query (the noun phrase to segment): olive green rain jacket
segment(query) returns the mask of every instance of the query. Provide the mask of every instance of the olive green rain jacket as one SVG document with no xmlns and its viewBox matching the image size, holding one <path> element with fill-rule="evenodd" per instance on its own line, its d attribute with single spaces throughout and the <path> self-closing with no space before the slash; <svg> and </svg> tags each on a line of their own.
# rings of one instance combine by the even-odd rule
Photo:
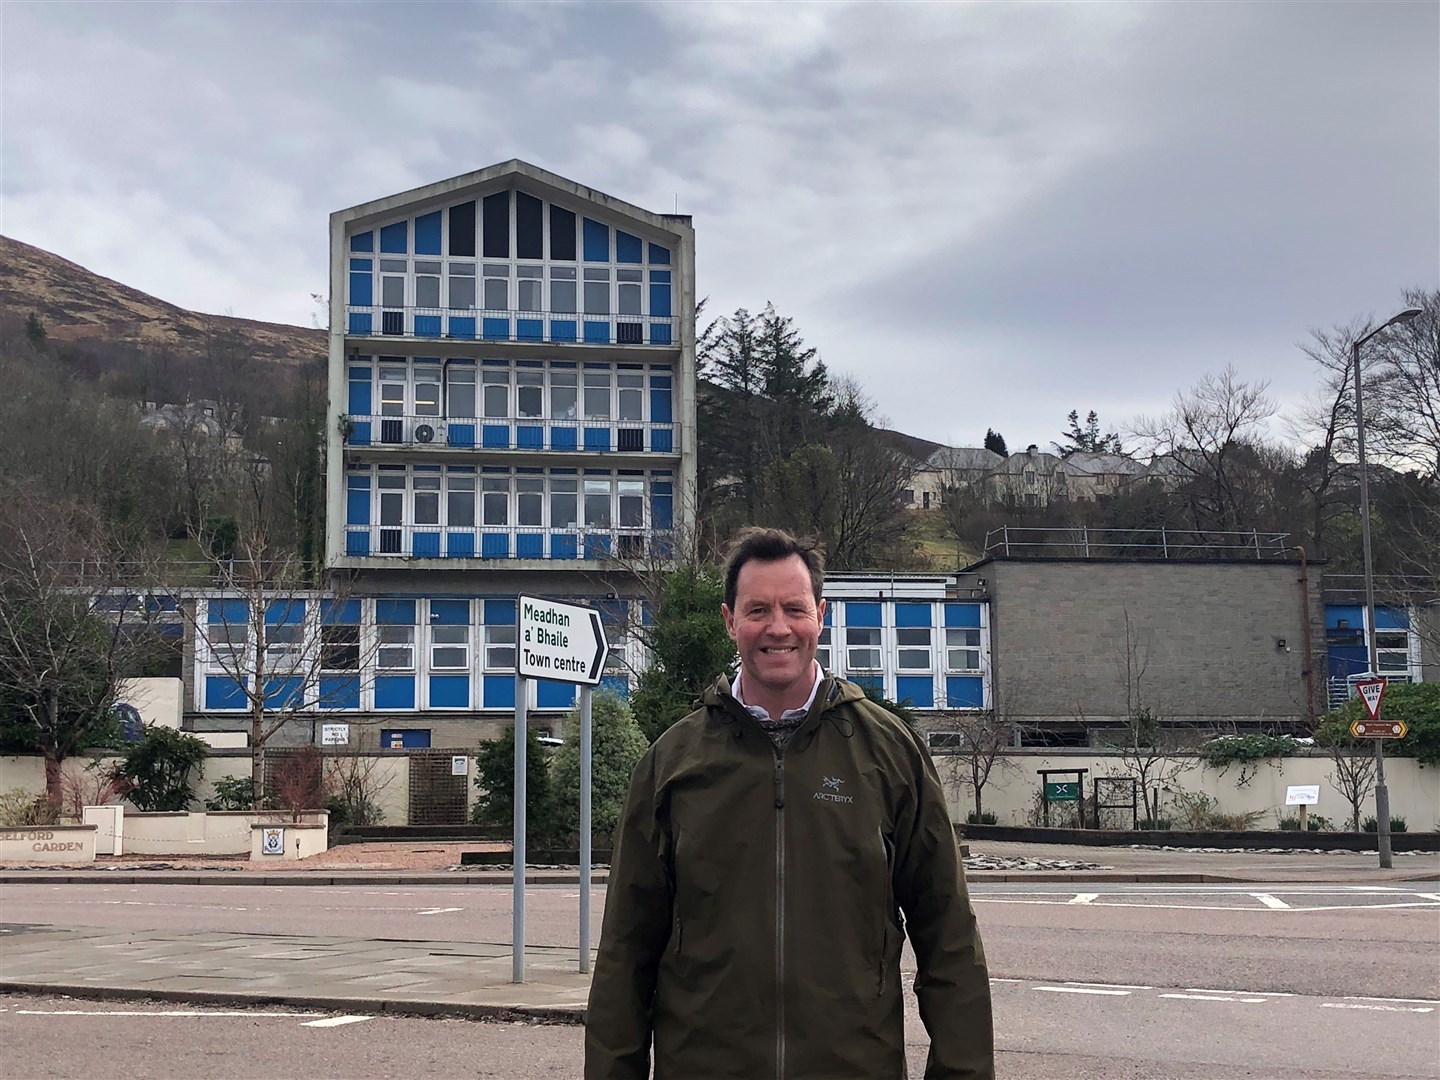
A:
<svg viewBox="0 0 1440 1080">
<path fill-rule="evenodd" d="M 986 965 L 938 775 L 918 736 L 849 681 L 824 678 L 808 715 L 782 753 L 721 679 L 703 698 L 702 707 L 664 732 L 635 768 L 619 832 L 586 1022 L 586 1078 L 646 1078 L 653 1037 L 656 1080 L 881 1080 L 906 1076 L 900 958 L 906 932 L 919 962 L 915 986 L 922 1018 L 932 1040 L 926 1078 L 993 1078 L 992 1014 Z"/>
</svg>

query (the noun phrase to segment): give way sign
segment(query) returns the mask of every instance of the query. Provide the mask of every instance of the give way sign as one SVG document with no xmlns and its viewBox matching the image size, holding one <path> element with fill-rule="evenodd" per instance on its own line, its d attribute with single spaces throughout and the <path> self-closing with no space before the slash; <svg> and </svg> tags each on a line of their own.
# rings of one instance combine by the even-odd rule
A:
<svg viewBox="0 0 1440 1080">
<path fill-rule="evenodd" d="M 1378 720 L 1382 701 L 1387 685 L 1387 680 L 1383 678 L 1369 679 L 1355 682 L 1356 689 L 1363 701 L 1371 720 Z"/>
</svg>

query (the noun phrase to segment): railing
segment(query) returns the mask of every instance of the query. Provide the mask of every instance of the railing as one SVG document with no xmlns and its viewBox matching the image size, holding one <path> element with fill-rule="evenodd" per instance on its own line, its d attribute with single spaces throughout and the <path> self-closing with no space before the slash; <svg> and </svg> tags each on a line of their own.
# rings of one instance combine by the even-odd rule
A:
<svg viewBox="0 0 1440 1080">
<path fill-rule="evenodd" d="M 441 417 L 406 414 L 347 416 L 343 439 L 348 447 L 433 448 L 604 453 L 648 453 L 671 454 L 678 452 L 678 424 L 608 419 L 547 419 L 523 417 Z"/>
<path fill-rule="evenodd" d="M 1250 531 L 1132 530 L 1076 528 L 1039 528 L 1005 526 L 987 532 L 984 551 L 987 556 L 1075 558 L 1262 560 L 1284 560 L 1293 549 L 1287 534 Z"/>
<path fill-rule="evenodd" d="M 1376 603 L 1387 606 L 1408 606 L 1412 604 L 1425 604 L 1440 599 L 1440 581 L 1434 577 L 1381 574 L 1374 577 L 1373 584 Z M 1364 603 L 1365 596 L 1363 576 L 1358 574 L 1347 575 L 1326 573 L 1323 580 L 1323 594 L 1326 601 L 1336 603 Z"/>
<path fill-rule="evenodd" d="M 617 314 L 597 314 L 524 311 L 346 305 L 346 334 L 352 336 L 468 340 L 499 342 L 673 347 L 678 344 L 679 324 L 678 318 Z"/>
<path fill-rule="evenodd" d="M 346 557 L 412 559 L 559 560 L 630 560 L 667 559 L 672 555 L 674 539 L 672 531 L 641 528 L 579 528 L 554 529 L 538 526 L 486 526 L 468 527 L 411 525 L 407 526 L 347 526 L 345 553 Z"/>
</svg>

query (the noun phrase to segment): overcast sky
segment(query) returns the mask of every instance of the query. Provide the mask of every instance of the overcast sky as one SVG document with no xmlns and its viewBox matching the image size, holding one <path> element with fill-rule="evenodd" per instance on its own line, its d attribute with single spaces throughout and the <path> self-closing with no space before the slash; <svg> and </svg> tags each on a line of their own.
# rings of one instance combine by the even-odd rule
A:
<svg viewBox="0 0 1440 1080">
<path fill-rule="evenodd" d="M 311 326 L 326 285 L 329 212 L 517 156 L 646 208 L 694 215 L 699 291 L 715 314 L 774 301 L 836 372 L 855 375 L 892 427 L 941 442 L 976 446 L 990 425 L 1017 448 L 1058 438 L 1070 409 L 1097 409 L 1108 427 L 1165 408 L 1177 389 L 1229 364 L 1288 404 L 1312 389 L 1314 373 L 1296 347 L 1311 329 L 1394 312 L 1405 286 L 1440 287 L 1440 3 L 1422 2 L 843 4 L 82 3 L 0 3 L 3 38 L 3 232 L 184 307 Z"/>
</svg>

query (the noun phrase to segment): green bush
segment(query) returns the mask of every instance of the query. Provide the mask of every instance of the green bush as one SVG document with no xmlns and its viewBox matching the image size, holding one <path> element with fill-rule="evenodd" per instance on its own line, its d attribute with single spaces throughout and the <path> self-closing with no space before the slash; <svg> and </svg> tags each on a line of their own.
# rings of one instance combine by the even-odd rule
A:
<svg viewBox="0 0 1440 1080">
<path fill-rule="evenodd" d="M 209 752 L 208 744 L 194 736 L 167 727 L 147 726 L 141 741 L 127 745 L 122 759 L 113 767 L 112 776 L 132 786 L 126 798 L 142 812 L 174 812 L 187 810 L 195 795 L 190 779 L 191 771 L 205 760 Z"/>
<path fill-rule="evenodd" d="M 1408 831 L 1406 819 L 1400 816 L 1391 816 L 1390 821 L 1390 833 L 1404 833 Z M 1372 815 L 1363 821 L 1363 831 L 1370 833 L 1378 833 L 1378 819 Z"/>
<path fill-rule="evenodd" d="M 1328 831 L 1334 831 L 1334 824 L 1330 819 L 1322 815 L 1310 814 L 1307 819 L 1307 831 L 1311 832 Z M 1286 815 L 1279 818 L 1278 827 L 1279 831 L 1300 831 L 1299 815 Z"/>
<path fill-rule="evenodd" d="M 1409 730 L 1402 740 L 1386 740 L 1385 753 L 1389 756 L 1413 757 L 1426 765 L 1440 764 L 1440 683 L 1391 683 L 1387 687 L 1383 700 L 1381 713 L 1383 720 L 1404 721 Z M 1349 732 L 1352 721 L 1369 718 L 1363 703 L 1358 696 L 1322 718 L 1316 732 L 1316 743 L 1322 746 L 1370 747 L 1374 741 L 1353 739 Z"/>
<path fill-rule="evenodd" d="M 967 824 L 973 824 L 994 825 L 998 823 L 998 816 L 993 812 L 989 811 L 985 811 L 977 815 L 974 811 L 970 811 L 967 815 Z"/>
<path fill-rule="evenodd" d="M 1165 816 L 1161 816 L 1157 818 L 1147 818 L 1141 819 L 1138 823 L 1138 829 L 1145 831 L 1169 831 L 1173 829 L 1173 822 L 1171 818 Z"/>
<path fill-rule="evenodd" d="M 592 750 L 591 817 L 592 833 L 613 834 L 620 818 L 632 771 L 649 746 L 648 741 L 626 701 L 613 693 L 597 692 L 592 695 Z M 568 739 L 555 752 L 551 765 L 552 803 L 550 818 L 560 838 L 568 839 L 579 834 L 580 759 L 579 712 L 578 705 L 571 713 L 567 723 Z"/>
<path fill-rule="evenodd" d="M 15 827 L 26 827 L 57 824 L 59 814 L 44 794 L 37 795 L 23 788 L 15 788 L 0 795 L 0 826 Z"/>
<path fill-rule="evenodd" d="M 213 784 L 214 791 L 213 796 L 204 801 L 205 808 L 209 811 L 221 812 L 226 811 L 247 811 L 254 808 L 254 784 L 251 778 L 228 775 L 216 779 Z"/>
<path fill-rule="evenodd" d="M 499 827 L 514 827 L 514 813 L 515 729 L 513 723 L 507 726 L 499 738 L 482 742 L 477 749 L 474 784 L 481 792 L 471 812 L 472 824 Z M 550 815 L 552 805 L 549 757 L 534 728 L 526 730 L 526 836 L 542 842 L 552 836 L 553 830 Z"/>
<path fill-rule="evenodd" d="M 1233 763 L 1241 767 L 1236 786 L 1244 787 L 1253 776 L 1260 762 L 1292 755 L 1299 749 L 1299 743 L 1290 736 L 1278 736 L 1255 732 L 1251 733 L 1219 736 L 1201 744 L 1198 754 L 1207 766 L 1223 772 Z"/>
</svg>

